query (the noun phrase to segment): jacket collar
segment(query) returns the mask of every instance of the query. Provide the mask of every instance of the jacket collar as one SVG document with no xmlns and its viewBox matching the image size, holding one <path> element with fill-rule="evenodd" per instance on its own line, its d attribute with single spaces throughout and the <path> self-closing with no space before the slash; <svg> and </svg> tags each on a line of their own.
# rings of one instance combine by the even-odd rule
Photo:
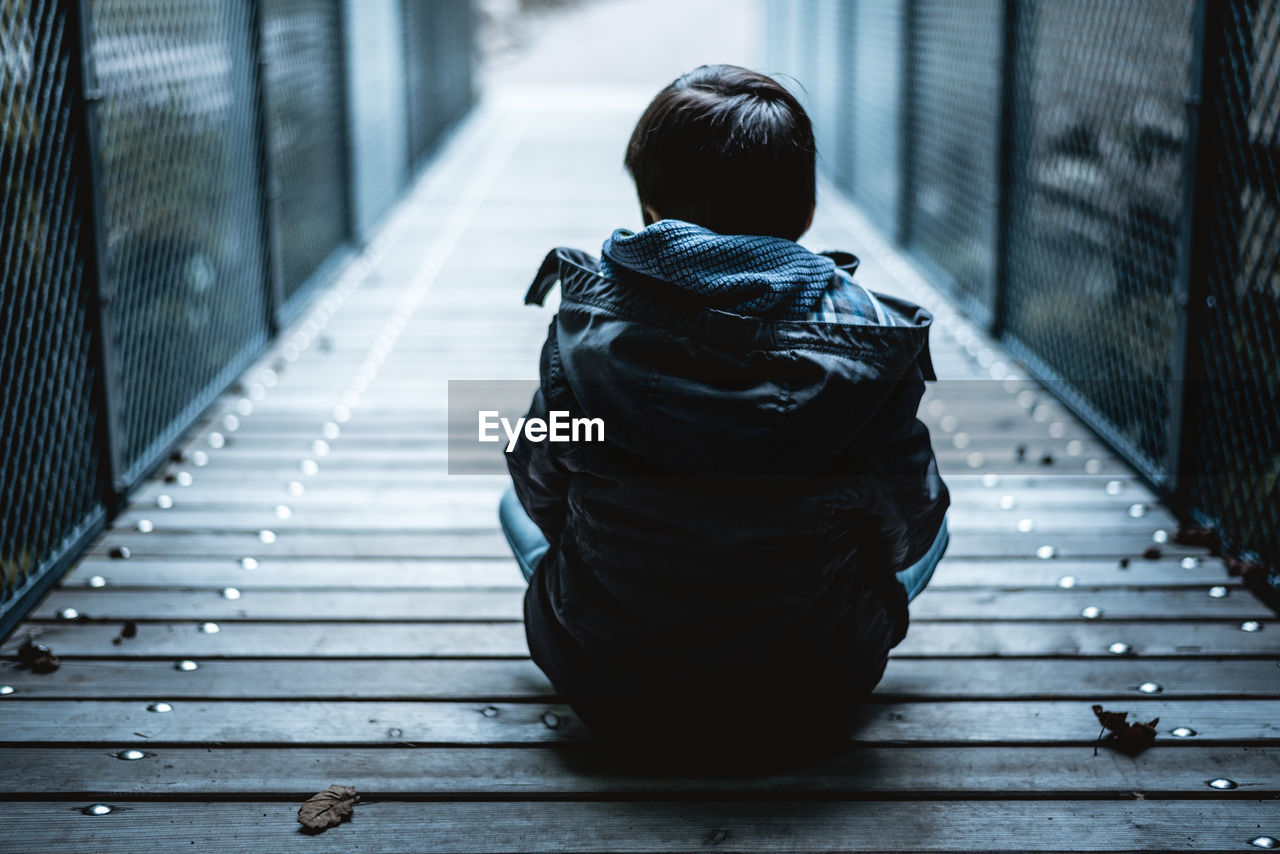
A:
<svg viewBox="0 0 1280 854">
<path fill-rule="evenodd" d="M 524 297 L 525 304 L 541 306 L 557 281 L 561 286 L 561 308 L 576 305 L 593 307 L 625 319 L 657 325 L 722 346 L 769 350 L 804 350 L 842 352 L 862 358 L 873 356 L 885 361 L 917 362 L 926 381 L 936 379 L 929 352 L 928 335 L 933 318 L 925 309 L 902 299 L 876 294 L 882 303 L 895 312 L 902 322 L 892 327 L 756 318 L 707 307 L 705 300 L 667 283 L 625 270 L 618 279 L 602 275 L 598 259 L 580 250 L 560 247 L 547 254 Z M 852 274 L 860 261 L 849 252 L 826 253 L 840 269 Z"/>
</svg>

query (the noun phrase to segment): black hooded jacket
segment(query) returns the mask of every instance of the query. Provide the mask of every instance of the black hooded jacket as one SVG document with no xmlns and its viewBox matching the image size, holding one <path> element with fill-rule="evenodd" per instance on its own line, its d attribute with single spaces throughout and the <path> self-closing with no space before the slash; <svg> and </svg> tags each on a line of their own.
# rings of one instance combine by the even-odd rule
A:
<svg viewBox="0 0 1280 854">
<path fill-rule="evenodd" d="M 619 280 L 602 277 L 597 260 L 583 253 L 561 249 L 549 254 L 525 300 L 539 305 L 558 280 L 562 298 L 544 346 L 530 418 L 558 410 L 605 421 L 605 442 L 519 442 L 507 459 L 518 498 L 552 545 L 532 578 L 524 607 L 530 653 L 558 691 L 598 731 L 630 738 L 679 731 L 697 738 L 754 726 L 784 705 L 803 704 L 808 727 L 839 721 L 878 683 L 890 650 L 906 635 L 906 591 L 893 575 L 926 554 L 942 522 L 950 498 L 937 470 L 926 427 L 915 417 L 926 379 L 934 379 L 926 345 L 931 317 L 916 305 L 879 295 L 895 318 L 894 326 L 767 320 L 725 312 L 674 286 L 633 274 Z"/>
</svg>

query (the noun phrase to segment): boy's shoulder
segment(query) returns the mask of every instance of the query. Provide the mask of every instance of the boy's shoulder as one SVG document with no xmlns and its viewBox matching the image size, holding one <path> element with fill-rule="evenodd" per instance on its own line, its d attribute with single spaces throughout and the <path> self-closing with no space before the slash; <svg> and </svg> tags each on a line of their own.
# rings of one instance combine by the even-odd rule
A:
<svg viewBox="0 0 1280 854">
<path fill-rule="evenodd" d="M 812 321 L 828 323 L 841 323 L 861 325 L 895 326 L 894 314 L 881 301 L 876 295 L 856 282 L 851 274 L 841 268 L 808 317 Z"/>
</svg>

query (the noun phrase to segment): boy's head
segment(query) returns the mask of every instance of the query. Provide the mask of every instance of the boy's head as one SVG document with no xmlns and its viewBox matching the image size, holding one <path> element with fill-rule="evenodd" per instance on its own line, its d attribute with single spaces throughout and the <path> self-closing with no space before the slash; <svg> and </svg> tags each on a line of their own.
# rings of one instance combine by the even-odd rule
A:
<svg viewBox="0 0 1280 854">
<path fill-rule="evenodd" d="M 634 180 L 647 225 L 659 218 L 682 219 L 723 234 L 770 235 L 796 241 L 810 225 L 815 203 L 815 144 L 810 119 L 794 96 L 770 77 L 738 66 L 709 64 L 684 74 L 661 91 L 645 110 L 632 134 L 624 163 Z"/>
</svg>

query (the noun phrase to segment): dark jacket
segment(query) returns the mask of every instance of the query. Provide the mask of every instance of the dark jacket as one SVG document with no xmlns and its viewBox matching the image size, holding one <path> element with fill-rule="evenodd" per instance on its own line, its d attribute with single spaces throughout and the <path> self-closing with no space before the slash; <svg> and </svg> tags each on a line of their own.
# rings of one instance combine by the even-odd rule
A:
<svg viewBox="0 0 1280 854">
<path fill-rule="evenodd" d="M 597 730 L 629 737 L 722 734 L 783 714 L 813 728 L 840 720 L 880 681 L 889 650 L 904 638 L 908 621 L 906 593 L 893 574 L 924 556 L 938 531 L 950 498 L 938 474 L 927 430 L 915 417 L 926 379 L 934 379 L 926 345 L 931 316 L 911 303 L 882 296 L 881 302 L 895 312 L 896 327 L 760 319 L 717 310 L 695 295 L 663 282 L 632 274 L 607 280 L 593 257 L 563 248 L 549 254 L 525 300 L 539 305 L 558 280 L 563 294 L 542 352 L 540 390 L 534 395 L 530 418 L 559 410 L 605 420 L 604 443 L 519 443 L 507 458 L 516 494 L 552 545 L 534 575 L 524 604 L 531 655 L 563 697 Z"/>
</svg>

